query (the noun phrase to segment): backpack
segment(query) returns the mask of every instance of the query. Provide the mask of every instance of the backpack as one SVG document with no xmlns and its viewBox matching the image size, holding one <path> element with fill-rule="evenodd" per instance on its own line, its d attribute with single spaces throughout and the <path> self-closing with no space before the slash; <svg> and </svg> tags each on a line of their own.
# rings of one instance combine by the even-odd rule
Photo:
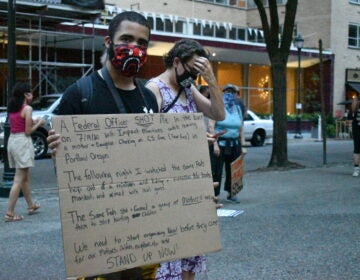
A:
<svg viewBox="0 0 360 280">
<path fill-rule="evenodd" d="M 92 80 L 90 76 L 85 76 L 76 81 L 76 82 L 78 90 L 81 96 L 81 108 L 82 114 L 88 114 L 90 113 L 89 108 L 89 104 L 90 104 L 93 93 L 93 85 Z"/>
<path fill-rule="evenodd" d="M 92 100 L 93 92 L 93 82 L 91 76 L 85 76 L 76 81 L 78 90 L 81 96 L 81 108 L 82 114 L 91 114 L 90 109 L 90 105 Z M 117 91 L 115 87 L 108 71 L 106 67 L 101 68 L 101 72 L 106 83 L 108 88 L 110 91 L 118 108 L 120 113 L 127 113 L 127 111 L 122 100 Z M 149 108 L 147 100 L 144 95 L 144 86 L 139 83 L 136 78 L 134 80 L 135 86 L 138 88 L 144 102 L 145 108 Z"/>
</svg>

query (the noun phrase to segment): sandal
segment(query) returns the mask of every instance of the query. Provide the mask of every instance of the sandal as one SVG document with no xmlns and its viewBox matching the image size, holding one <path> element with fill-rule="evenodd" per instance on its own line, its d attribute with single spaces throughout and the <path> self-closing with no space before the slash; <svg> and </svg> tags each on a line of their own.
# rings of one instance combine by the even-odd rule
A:
<svg viewBox="0 0 360 280">
<path fill-rule="evenodd" d="M 28 208 L 28 213 L 29 215 L 33 214 L 40 208 L 40 204 L 35 203 L 33 206 Z"/>
<path fill-rule="evenodd" d="M 11 214 L 6 213 L 5 218 L 5 222 L 14 222 L 23 220 L 23 216 L 21 216 L 14 214 L 13 215 Z"/>
</svg>

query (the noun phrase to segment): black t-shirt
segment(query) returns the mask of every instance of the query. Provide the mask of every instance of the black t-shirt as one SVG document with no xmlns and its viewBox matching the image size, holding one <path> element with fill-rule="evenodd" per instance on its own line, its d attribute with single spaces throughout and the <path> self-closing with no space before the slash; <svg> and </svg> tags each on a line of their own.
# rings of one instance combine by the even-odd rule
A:
<svg viewBox="0 0 360 280">
<path fill-rule="evenodd" d="M 93 92 L 89 100 L 90 100 L 87 106 L 87 114 L 116 114 L 120 113 L 112 94 L 105 82 L 96 70 L 91 76 Z M 159 111 L 155 95 L 148 89 L 141 85 L 140 84 L 146 103 L 144 101 L 138 87 L 133 90 L 122 90 L 118 89 L 118 92 L 128 113 L 140 113 L 151 112 L 156 113 Z M 66 90 L 62 98 L 59 106 L 57 110 L 57 115 L 69 115 L 84 114 L 82 107 L 82 96 L 78 89 L 77 85 L 75 82 Z"/>
</svg>

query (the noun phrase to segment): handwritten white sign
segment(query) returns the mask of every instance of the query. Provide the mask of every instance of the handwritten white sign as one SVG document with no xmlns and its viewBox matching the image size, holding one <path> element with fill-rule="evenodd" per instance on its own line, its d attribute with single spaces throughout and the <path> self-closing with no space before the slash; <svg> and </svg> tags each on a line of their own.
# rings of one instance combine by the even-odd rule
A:
<svg viewBox="0 0 360 280">
<path fill-rule="evenodd" d="M 144 115 L 132 114 L 130 115 L 102 115 L 58 116 L 53 119 L 53 126 L 60 135 L 62 143 L 57 150 L 56 161 L 66 268 L 67 277 L 91 276 L 118 271 L 134 267 L 221 250 L 220 237 L 215 205 L 212 199 L 214 195 L 207 142 L 202 114 L 162 114 Z"/>
</svg>

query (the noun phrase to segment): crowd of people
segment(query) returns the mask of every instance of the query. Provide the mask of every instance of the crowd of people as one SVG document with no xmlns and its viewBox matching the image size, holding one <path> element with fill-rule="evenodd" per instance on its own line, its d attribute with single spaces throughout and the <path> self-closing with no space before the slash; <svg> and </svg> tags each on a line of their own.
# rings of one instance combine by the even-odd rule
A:
<svg viewBox="0 0 360 280">
<path fill-rule="evenodd" d="M 84 79 L 69 86 L 63 95 L 57 113 L 61 115 L 92 114 L 155 113 L 186 113 L 203 112 L 208 130 L 203 134 L 208 136 L 210 156 L 216 196 L 220 193 L 222 170 L 224 163 L 226 173 L 225 190 L 229 192 L 230 185 L 229 164 L 241 154 L 245 153 L 243 127 L 244 109 L 237 97 L 237 88 L 231 84 L 225 87 L 221 93 L 206 51 L 200 43 L 191 39 L 183 39 L 177 42 L 164 57 L 165 71 L 147 82 L 145 86 L 137 82 L 135 77 L 146 62 L 150 36 L 150 28 L 145 18 L 137 12 L 127 11 L 119 14 L 110 22 L 107 35 L 104 39 L 106 50 L 102 59 L 103 67 Z M 32 120 L 32 110 L 30 106 L 32 96 L 30 87 L 23 83 L 14 87 L 12 98 L 9 102 L 9 111 L 11 131 L 8 148 L 10 164 L 17 168 L 9 199 L 9 206 L 5 216 L 6 221 L 21 221 L 24 217 L 15 213 L 14 208 L 21 189 L 28 205 L 28 214 L 34 214 L 41 206 L 31 200 L 29 178 L 29 168 L 34 165 L 34 154 L 30 134 L 44 123 L 44 119 Z M 186 280 L 195 279 L 195 275 L 206 270 L 206 256 L 195 256 L 151 266 L 135 268 L 101 276 L 105 279 L 131 279 Z M 47 140 L 55 156 L 57 147 L 61 144 L 61 136 L 52 129 Z M 198 89 L 195 82 L 200 74 L 206 85 Z M 229 194 L 228 201 L 238 202 L 237 198 Z M 84 94 L 84 88 L 90 84 L 91 91 Z"/>
</svg>

